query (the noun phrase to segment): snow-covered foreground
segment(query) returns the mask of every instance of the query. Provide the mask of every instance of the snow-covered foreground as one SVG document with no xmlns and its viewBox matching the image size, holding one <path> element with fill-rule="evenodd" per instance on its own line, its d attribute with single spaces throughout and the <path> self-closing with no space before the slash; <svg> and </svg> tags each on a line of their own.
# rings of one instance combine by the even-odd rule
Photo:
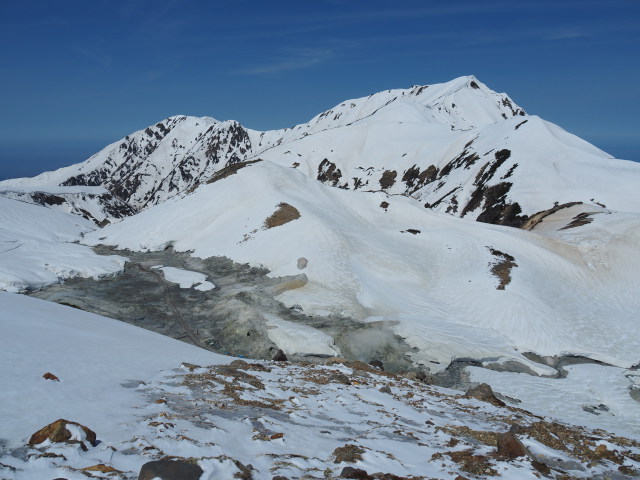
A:
<svg viewBox="0 0 640 480">
<path fill-rule="evenodd" d="M 468 367 L 471 381 L 490 384 L 499 392 L 519 401 L 518 406 L 535 413 L 550 415 L 575 424 L 595 427 L 625 435 L 640 437 L 640 402 L 631 397 L 631 392 L 640 392 L 640 371 L 593 364 L 580 364 L 563 367 L 567 372 L 567 377 L 559 379 L 543 378 L 522 374 L 507 372 L 497 372 L 482 368 Z M 640 398 L 636 393 L 635 398 Z"/>
<path fill-rule="evenodd" d="M 175 198 L 121 222 L 86 235 L 83 241 L 89 244 L 106 244 L 133 250 L 162 250 L 169 244 L 177 251 L 190 251 L 198 257 L 225 256 L 241 263 L 267 266 L 273 276 L 306 274 L 307 284 L 287 291 L 278 297 L 288 305 L 300 305 L 306 312 L 342 314 L 367 322 L 382 321 L 418 350 L 411 355 L 414 362 L 435 371 L 443 370 L 454 358 L 474 358 L 493 363 L 514 359 L 539 374 L 554 374 L 555 370 L 527 360 L 520 352 L 534 352 L 540 355 L 582 355 L 627 368 L 640 361 L 640 338 L 635 331 L 640 302 L 637 289 L 640 266 L 640 214 L 618 213 L 595 206 L 577 206 L 561 210 L 539 224 L 540 233 L 468 221 L 430 212 L 409 198 L 378 193 L 362 193 L 328 187 L 294 170 L 264 160 L 181 198 Z M 560 231 L 585 209 L 592 213 L 592 223 Z M 545 225 L 557 225 L 545 232 Z"/>
<path fill-rule="evenodd" d="M 94 224 L 80 217 L 19 201 L 0 197 L 0 290 L 15 292 L 38 288 L 65 279 L 79 276 L 90 277 L 116 273 L 122 270 L 125 261 L 123 257 L 97 255 L 89 248 L 78 243 L 82 235 L 95 229 Z"/>
<path fill-rule="evenodd" d="M 502 407 L 465 397 L 456 392 L 385 373 L 363 363 L 332 359 L 326 366 L 267 362 L 251 363 L 224 357 L 109 319 L 65 307 L 9 293 L 0 293 L 0 358 L 4 366 L 0 373 L 0 414 L 3 424 L 0 446 L 0 477 L 5 479 L 66 478 L 70 480 L 93 478 L 135 479 L 143 463 L 162 458 L 185 459 L 202 467 L 201 480 L 241 478 L 260 480 L 280 475 L 289 478 L 440 478 L 445 479 L 498 477 L 510 479 L 534 479 L 542 473 L 556 477 L 567 474 L 572 478 L 631 478 L 640 472 L 640 442 L 554 422 L 511 407 Z M 50 441 L 24 448 L 32 433 L 59 418 L 79 423 L 97 432 L 97 446 Z M 512 430 L 526 448 L 520 452 L 495 447 L 500 433 Z M 44 372 L 54 373 L 60 381 L 42 379 Z M 81 438 L 79 427 L 68 426 Z"/>
</svg>

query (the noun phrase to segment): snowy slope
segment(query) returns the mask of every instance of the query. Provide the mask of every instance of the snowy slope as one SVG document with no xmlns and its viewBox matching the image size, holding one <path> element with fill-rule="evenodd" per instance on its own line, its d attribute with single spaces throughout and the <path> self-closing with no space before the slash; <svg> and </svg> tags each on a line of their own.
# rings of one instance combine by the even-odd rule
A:
<svg viewBox="0 0 640 480">
<path fill-rule="evenodd" d="M 337 187 L 370 191 L 380 190 L 414 198 L 425 208 L 488 223 L 521 226 L 534 214 L 568 202 L 603 205 L 617 211 L 640 212 L 640 198 L 634 193 L 640 179 L 640 165 L 618 161 L 588 143 L 537 117 L 528 115 L 506 95 L 494 92 L 474 77 L 467 75 L 442 84 L 384 91 L 363 98 L 348 100 L 293 128 L 263 132 L 247 129 L 233 121 L 220 122 L 209 117 L 171 117 L 112 144 L 82 163 L 27 179 L 0 181 L 0 187 L 74 185 L 103 186 L 117 199 L 128 203 L 132 211 L 138 211 L 193 190 L 210 179 L 224 167 L 238 162 L 267 159 L 284 166 L 295 166 L 307 176 Z"/>
<path fill-rule="evenodd" d="M 19 201 L 0 197 L 0 290 L 15 292 L 34 289 L 68 278 L 79 276 L 90 277 L 116 273 L 122 270 L 126 258 L 115 256 L 101 256 L 96 254 L 89 248 L 77 243 L 83 235 L 97 228 L 93 223 L 78 216 Z"/>
<path fill-rule="evenodd" d="M 5 367 L 0 370 L 0 419 L 0 477 L 9 480 L 64 478 L 71 480 L 102 478 L 136 479 L 143 463 L 167 458 L 199 465 L 202 480 L 242 478 L 270 479 L 278 475 L 288 478 L 381 478 L 474 478 L 537 479 L 540 471 L 577 478 L 632 478 L 640 470 L 640 434 L 633 432 L 626 438 L 562 423 L 507 406 L 499 407 L 451 391 L 385 373 L 361 362 L 329 361 L 327 365 L 308 366 L 271 362 L 249 363 L 218 355 L 107 318 L 23 296 L 0 291 L 0 359 Z M 28 447 L 29 436 L 60 417 L 78 423 L 96 432 L 96 445 L 47 441 Z M 513 459 L 496 446 L 499 434 L 513 429 L 526 450 Z M 69 426 L 76 439 L 83 439 L 79 427 Z M 58 381 L 41 378 L 47 372 L 58 376 Z"/>
<path fill-rule="evenodd" d="M 363 321 L 383 321 L 418 351 L 412 354 L 413 361 L 438 372 L 456 358 L 472 358 L 492 362 L 514 359 L 541 374 L 555 371 L 524 359 L 521 352 L 535 352 L 541 355 L 581 355 L 628 368 L 639 362 L 640 338 L 635 332 L 640 299 L 637 294 L 640 268 L 640 215 L 589 207 L 591 223 L 559 231 L 587 208 L 581 205 L 559 210 L 537 226 L 541 233 L 466 221 L 428 211 L 408 197 L 336 189 L 313 180 L 298 170 L 264 161 L 247 166 L 232 175 L 200 188 L 183 198 L 175 198 L 119 223 L 85 235 L 84 242 L 138 250 L 160 250 L 171 244 L 176 251 L 192 251 L 198 257 L 225 256 L 239 262 L 266 266 L 274 277 L 305 273 L 309 282 L 303 287 L 283 293 L 279 298 L 289 305 L 299 305 L 309 312 L 347 315 Z M 268 228 L 270 220 L 279 216 L 289 222 Z M 298 215 L 284 215 L 283 204 L 291 206 Z M 301 272 L 298 261 L 301 257 L 309 261 Z"/>
</svg>

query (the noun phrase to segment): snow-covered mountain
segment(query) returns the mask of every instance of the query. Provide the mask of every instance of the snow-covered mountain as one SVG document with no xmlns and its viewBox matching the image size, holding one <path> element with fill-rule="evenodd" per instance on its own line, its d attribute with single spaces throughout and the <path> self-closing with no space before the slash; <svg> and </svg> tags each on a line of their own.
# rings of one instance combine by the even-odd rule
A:
<svg viewBox="0 0 640 480">
<path fill-rule="evenodd" d="M 257 132 L 232 121 L 173 116 L 106 147 L 83 163 L 33 177 L 0 182 L 0 291 L 0 344 L 1 374 L 0 411 L 5 422 L 0 430 L 0 473 L 3 478 L 134 478 L 145 460 L 179 456 L 202 467 L 202 477 L 287 478 L 482 478 L 487 474 L 511 478 L 633 478 L 640 469 L 639 377 L 640 245 L 640 164 L 618 160 L 548 122 L 527 114 L 506 95 L 493 92 L 472 76 L 442 84 L 387 91 L 344 102 L 291 129 Z M 97 289 L 121 277 L 130 289 L 120 295 L 137 304 L 151 292 L 168 302 L 169 315 L 194 344 L 203 345 L 186 312 L 197 310 L 203 331 L 213 319 L 216 301 L 221 299 L 222 332 L 251 346 L 257 335 L 265 353 L 277 348 L 291 357 L 316 359 L 341 354 L 338 334 L 350 359 L 333 359 L 322 365 L 228 362 L 233 360 L 88 313 L 18 295 L 64 281 L 51 299 L 83 277 Z M 490 406 L 417 381 L 417 371 L 432 381 L 450 378 L 455 385 L 491 382 L 508 406 Z M 34 430 L 62 417 L 96 428 L 102 444 L 78 445 L 88 437 L 79 424 L 66 424 L 68 444 L 50 440 L 23 447 Z M 390 350 L 413 370 L 411 379 L 378 371 L 365 363 Z M 521 438 L 525 453 L 509 460 L 498 445 L 498 434 L 509 429 Z M 214 263 L 213 256 L 249 265 L 209 282 Z M 634 440 L 552 422 L 536 415 L 549 415 L 629 436 Z M 125 251 L 102 256 L 89 247 L 107 245 Z M 97 310 L 90 295 L 72 306 Z M 40 378 L 45 371 L 60 375 L 59 383 Z M 252 270 L 267 278 L 251 284 Z"/>
<path fill-rule="evenodd" d="M 136 212 L 190 191 L 212 179 L 217 172 L 230 165 L 261 159 L 297 168 L 307 176 L 339 188 L 364 191 L 383 191 L 391 195 L 409 196 L 428 209 L 489 223 L 522 226 L 531 218 L 554 207 L 580 202 L 623 211 L 640 211 L 640 198 L 633 194 L 639 174 L 637 166 L 629 162 L 613 161 L 610 156 L 554 125 L 527 114 L 506 95 L 493 92 L 472 75 L 442 84 L 384 91 L 365 98 L 348 100 L 318 115 L 306 123 L 288 129 L 260 132 L 245 128 L 235 121 L 220 122 L 210 117 L 171 117 L 108 146 L 85 162 L 34 177 L 0 182 L 0 187 L 103 186 L 116 199 L 125 202 Z M 107 210 L 106 217 L 112 221 L 121 218 L 124 210 L 120 209 L 114 214 Z"/>
</svg>

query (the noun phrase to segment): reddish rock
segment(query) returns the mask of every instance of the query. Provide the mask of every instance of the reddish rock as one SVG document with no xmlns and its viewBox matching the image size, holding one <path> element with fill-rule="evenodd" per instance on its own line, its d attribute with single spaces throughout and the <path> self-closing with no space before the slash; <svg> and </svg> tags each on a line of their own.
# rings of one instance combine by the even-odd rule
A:
<svg viewBox="0 0 640 480">
<path fill-rule="evenodd" d="M 526 455 L 526 449 L 520 440 L 511 432 L 508 432 L 497 435 L 497 451 L 498 455 L 508 458 L 515 458 Z"/>
<path fill-rule="evenodd" d="M 44 427 L 32 435 L 28 443 L 30 447 L 40 444 L 48 439 L 53 442 L 58 442 L 73 443 L 78 441 L 71 441 L 72 433 L 67 429 L 67 425 L 74 425 L 80 427 L 85 434 L 87 441 L 93 446 L 97 445 L 95 432 L 84 426 L 78 423 L 69 421 L 64 419 L 59 419 L 54 422 Z"/>
<path fill-rule="evenodd" d="M 49 380 L 56 381 L 60 381 L 58 377 L 55 375 L 49 372 L 46 372 L 43 376 L 42 378 Z"/>
</svg>

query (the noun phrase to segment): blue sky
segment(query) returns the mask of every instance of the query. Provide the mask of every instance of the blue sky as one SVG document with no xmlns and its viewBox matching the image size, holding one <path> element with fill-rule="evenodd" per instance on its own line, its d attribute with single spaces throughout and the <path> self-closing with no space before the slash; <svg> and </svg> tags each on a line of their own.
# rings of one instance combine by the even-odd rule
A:
<svg viewBox="0 0 640 480">
<path fill-rule="evenodd" d="M 154 0 L 30 1 L 12 2 L 0 0 L 0 178 L 31 174 L 80 161 L 112 141 L 174 114 L 209 115 L 219 119 L 235 119 L 248 127 L 258 129 L 280 128 L 300 123 L 343 100 L 386 89 L 441 82 L 472 73 L 495 91 L 504 91 L 530 113 L 542 116 L 617 156 L 640 160 L 640 2 L 636 0 L 440 1 L 318 0 L 312 1 L 170 1 Z"/>
</svg>

